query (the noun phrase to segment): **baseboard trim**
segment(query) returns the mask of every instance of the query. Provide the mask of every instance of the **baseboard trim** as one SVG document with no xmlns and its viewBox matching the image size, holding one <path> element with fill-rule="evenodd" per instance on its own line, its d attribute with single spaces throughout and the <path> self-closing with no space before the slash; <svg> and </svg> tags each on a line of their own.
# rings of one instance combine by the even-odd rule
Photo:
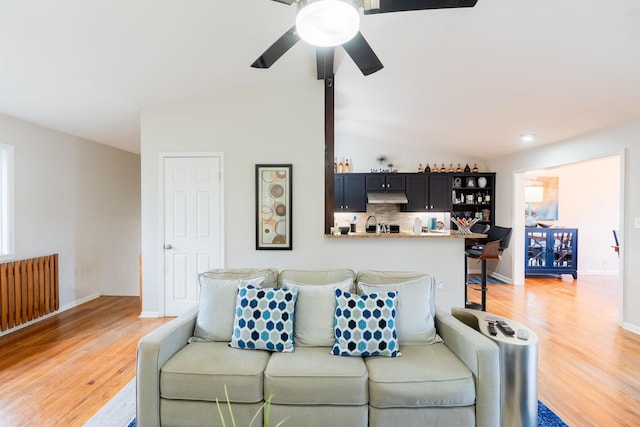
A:
<svg viewBox="0 0 640 427">
<path fill-rule="evenodd" d="M 59 314 L 70 309 L 95 299 L 102 295 L 96 293 L 62 306 L 56 311 L 50 313 L 39 317 L 28 322 L 22 324 L 10 329 L 1 332 L 0 336 L 8 335 L 9 334 L 47 319 Z"/>
<path fill-rule="evenodd" d="M 65 305 L 61 307 L 57 313 L 65 311 L 85 303 L 98 298 L 101 296 L 99 293 L 95 293 L 84 298 L 82 298 L 71 303 Z"/>
<path fill-rule="evenodd" d="M 603 270 L 590 270 L 582 271 L 578 270 L 578 276 L 583 275 L 591 276 L 595 275 L 610 276 L 618 276 L 620 275 L 619 271 Z"/>
<path fill-rule="evenodd" d="M 496 273 L 494 273 L 490 275 L 490 276 L 503 282 L 506 283 L 512 284 L 513 283 L 513 279 L 509 277 Z"/>
<path fill-rule="evenodd" d="M 157 318 L 161 317 L 159 313 L 160 312 L 144 312 L 143 310 L 139 316 L 139 318 Z"/>
<path fill-rule="evenodd" d="M 624 329 L 635 334 L 640 335 L 640 327 L 637 326 L 629 323 L 627 323 L 626 322 L 622 324 L 623 329 Z"/>
</svg>

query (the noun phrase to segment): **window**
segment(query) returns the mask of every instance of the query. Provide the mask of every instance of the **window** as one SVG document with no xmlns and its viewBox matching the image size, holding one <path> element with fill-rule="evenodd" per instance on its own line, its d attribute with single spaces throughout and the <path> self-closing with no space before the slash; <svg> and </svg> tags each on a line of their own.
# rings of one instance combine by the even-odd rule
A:
<svg viewBox="0 0 640 427">
<path fill-rule="evenodd" d="M 14 151 L 12 146 L 4 144 L 0 144 L 0 260 L 14 259 L 14 233 L 13 210 L 14 195 L 13 194 L 14 189 L 13 185 Z"/>
</svg>

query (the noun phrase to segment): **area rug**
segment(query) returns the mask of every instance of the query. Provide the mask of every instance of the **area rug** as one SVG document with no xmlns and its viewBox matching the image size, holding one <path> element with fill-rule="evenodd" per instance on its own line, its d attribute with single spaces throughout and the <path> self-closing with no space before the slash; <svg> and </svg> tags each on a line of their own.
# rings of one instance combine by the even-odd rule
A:
<svg viewBox="0 0 640 427">
<path fill-rule="evenodd" d="M 84 425 L 88 427 L 136 427 L 135 412 L 136 412 L 135 403 L 135 378 L 129 383 L 97 413 Z M 562 420 L 542 402 L 538 401 L 538 427 L 568 427 L 568 425 Z"/>
<path fill-rule="evenodd" d="M 136 403 L 136 383 L 134 378 L 126 385 L 104 406 L 90 419 L 83 425 L 86 427 L 125 427 L 132 423 L 135 427 Z"/>
<path fill-rule="evenodd" d="M 569 426 L 544 404 L 538 400 L 538 413 L 537 415 L 538 421 L 537 425 L 541 427 L 567 427 Z"/>
<path fill-rule="evenodd" d="M 470 275 L 467 280 L 469 284 L 474 284 L 481 285 L 482 280 L 481 276 Z M 487 284 L 506 284 L 505 282 L 493 277 L 489 276 L 487 278 Z"/>
</svg>

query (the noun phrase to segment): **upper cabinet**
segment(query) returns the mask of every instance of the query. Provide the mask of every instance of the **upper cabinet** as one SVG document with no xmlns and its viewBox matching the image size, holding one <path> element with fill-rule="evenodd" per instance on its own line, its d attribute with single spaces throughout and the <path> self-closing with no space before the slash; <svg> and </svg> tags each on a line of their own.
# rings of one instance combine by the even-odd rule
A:
<svg viewBox="0 0 640 427">
<path fill-rule="evenodd" d="M 452 195 L 451 191 L 452 185 L 452 180 L 450 174 L 427 174 L 420 173 L 416 174 L 407 174 L 406 179 L 406 192 L 408 201 L 403 210 L 410 212 L 418 212 L 433 211 L 442 212 L 451 211 L 452 207 Z"/>
<path fill-rule="evenodd" d="M 453 216 L 471 219 L 478 218 L 487 223 L 493 224 L 495 185 L 495 173 L 343 173 L 334 175 L 335 211 L 354 212 L 366 212 L 367 206 L 367 192 L 406 193 L 407 203 L 400 203 L 401 211 L 408 212 L 450 212 Z"/>
<path fill-rule="evenodd" d="M 365 179 L 366 174 L 358 173 L 349 173 L 345 174 L 334 174 L 334 193 L 335 191 L 334 207 L 335 211 L 358 212 L 366 212 L 366 202 Z"/>
<path fill-rule="evenodd" d="M 411 174 L 397 173 L 371 173 L 365 174 L 366 180 L 366 191 L 397 191 L 395 192 L 405 191 L 405 176 Z"/>
</svg>

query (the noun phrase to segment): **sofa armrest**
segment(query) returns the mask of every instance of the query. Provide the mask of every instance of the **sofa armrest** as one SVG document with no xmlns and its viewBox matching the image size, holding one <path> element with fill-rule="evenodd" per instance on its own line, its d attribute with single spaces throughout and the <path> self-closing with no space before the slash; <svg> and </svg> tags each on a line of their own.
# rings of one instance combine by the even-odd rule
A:
<svg viewBox="0 0 640 427">
<path fill-rule="evenodd" d="M 438 310 L 436 316 L 436 329 L 446 346 L 460 358 L 473 373 L 476 386 L 476 426 L 493 426 L 498 427 L 500 423 L 500 356 L 498 346 L 492 341 L 477 331 L 464 324 L 445 311 Z"/>
<path fill-rule="evenodd" d="M 136 386 L 136 426 L 160 426 L 160 370 L 169 358 L 186 345 L 189 338 L 193 335 L 198 309 L 197 305 L 170 322 L 158 328 L 139 339 L 137 351 Z"/>
</svg>

